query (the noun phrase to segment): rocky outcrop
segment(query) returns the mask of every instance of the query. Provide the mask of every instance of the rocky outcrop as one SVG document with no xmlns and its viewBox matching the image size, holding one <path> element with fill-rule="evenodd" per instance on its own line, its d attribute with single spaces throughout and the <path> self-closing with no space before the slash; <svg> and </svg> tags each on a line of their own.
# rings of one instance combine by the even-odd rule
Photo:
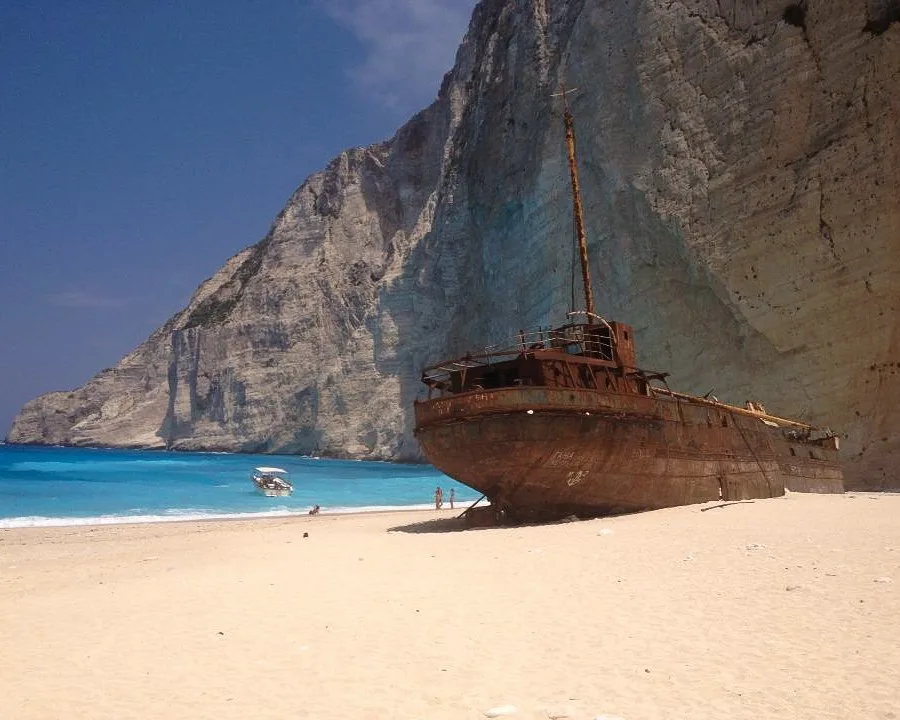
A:
<svg viewBox="0 0 900 720">
<path fill-rule="evenodd" d="M 572 226 L 556 86 L 563 80 L 573 88 L 586 215 L 599 306 L 607 316 L 634 324 L 642 366 L 671 371 L 670 385 L 732 401 L 761 400 L 772 411 L 829 425 L 841 432 L 850 486 L 900 486 L 900 327 L 897 313 L 900 302 L 900 3 L 896 0 L 756 0 L 578 0 L 482 1 L 436 102 L 381 145 L 347 151 L 297 189 L 263 241 L 234 257 L 199 289 L 187 307 L 120 363 L 72 393 L 51 393 L 28 403 L 14 423 L 9 441 L 316 453 L 371 458 L 414 459 L 411 406 L 421 365 L 559 318 L 569 303 L 572 256 Z"/>
</svg>

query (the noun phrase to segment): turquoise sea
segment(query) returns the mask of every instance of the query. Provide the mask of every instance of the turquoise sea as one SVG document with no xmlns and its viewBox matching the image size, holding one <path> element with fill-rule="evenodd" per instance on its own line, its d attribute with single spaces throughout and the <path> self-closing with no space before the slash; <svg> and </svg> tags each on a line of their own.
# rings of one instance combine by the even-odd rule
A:
<svg viewBox="0 0 900 720">
<path fill-rule="evenodd" d="M 60 448 L 0 445 L 0 528 L 58 525 L 105 524 L 215 518 L 278 516 L 307 512 L 315 503 L 320 505 L 324 514 L 433 507 L 434 487 L 442 486 L 446 499 L 452 487 L 460 504 L 476 500 L 479 494 L 427 465 L 414 465 L 317 459 L 298 456 L 248 455 Z M 295 491 L 290 497 L 267 498 L 257 492 L 249 477 L 254 466 L 276 466 L 287 470 Z"/>
</svg>

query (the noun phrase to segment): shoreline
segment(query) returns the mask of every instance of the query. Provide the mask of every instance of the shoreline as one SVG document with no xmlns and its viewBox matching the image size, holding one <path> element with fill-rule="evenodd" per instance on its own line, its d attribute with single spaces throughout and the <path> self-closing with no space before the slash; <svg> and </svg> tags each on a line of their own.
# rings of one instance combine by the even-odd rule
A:
<svg viewBox="0 0 900 720">
<path fill-rule="evenodd" d="M 457 507 L 452 509 L 445 507 L 440 510 L 426 504 L 420 504 L 405 506 L 363 506 L 359 509 L 351 507 L 340 507 L 334 510 L 322 509 L 317 516 L 310 516 L 307 510 L 280 510 L 253 512 L 219 513 L 180 515 L 115 516 L 63 517 L 59 518 L 39 516 L 0 518 L 0 532 L 25 529 L 82 528 L 112 527 L 146 525 L 165 525 L 182 523 L 233 522 L 243 521 L 258 522 L 269 520 L 304 518 L 360 516 L 399 513 L 431 512 L 436 513 L 463 513 L 472 503 L 456 503 Z M 484 501 L 480 501 L 479 507 L 489 505 Z M 32 524 L 28 521 L 37 521 Z"/>
<path fill-rule="evenodd" d="M 78 517 L 71 516 L 65 517 L 33 516 L 0 518 L 0 532 L 23 529 L 97 527 L 109 527 L 200 522 L 222 522 L 259 521 L 309 517 L 307 509 L 299 510 L 279 510 L 252 512 L 218 513 L 214 512 L 179 515 L 98 516 Z M 429 503 L 392 506 L 339 506 L 335 509 L 322 509 L 317 517 L 335 517 L 377 515 L 381 514 L 427 512 L 438 513 L 449 512 L 462 513 L 477 501 L 457 501 L 454 509 L 445 507 L 438 511 Z M 870 491 L 866 490 L 851 490 L 838 495 L 847 497 L 888 496 L 900 496 L 900 491 L 893 490 Z M 695 507 L 716 506 L 720 502 L 710 502 L 677 507 Z M 793 493 L 789 491 L 783 497 L 794 495 L 818 495 L 815 493 Z M 478 507 L 487 507 L 490 503 L 483 499 L 478 501 Z M 648 510 L 624 515 L 637 515 L 658 511 Z M 580 518 L 586 520 L 595 518 Z"/>
<path fill-rule="evenodd" d="M 283 458 L 353 462 L 367 462 L 411 466 L 430 466 L 427 460 L 404 456 L 395 460 L 382 457 L 364 458 L 338 453 L 327 453 L 323 455 L 306 455 L 291 453 L 248 452 L 237 450 L 170 448 L 164 446 L 136 445 L 113 446 L 89 445 L 10 442 L 0 439 L 0 448 L 31 450 L 50 449 L 82 450 L 104 452 L 133 452 L 163 454 L 174 454 L 223 455 L 244 457 Z"/>
</svg>

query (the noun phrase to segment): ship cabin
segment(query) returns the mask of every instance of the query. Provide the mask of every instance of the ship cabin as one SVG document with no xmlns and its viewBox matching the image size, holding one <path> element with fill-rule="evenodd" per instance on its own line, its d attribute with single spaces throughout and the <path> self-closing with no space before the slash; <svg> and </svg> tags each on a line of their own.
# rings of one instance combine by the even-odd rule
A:
<svg viewBox="0 0 900 720">
<path fill-rule="evenodd" d="M 522 331 L 510 342 L 428 367 L 423 372 L 422 381 L 428 388 L 428 398 L 522 386 L 580 389 L 630 393 L 649 394 L 649 382 L 654 379 L 664 380 L 665 374 L 644 372 L 636 368 L 632 328 L 622 322 L 574 323 L 552 328 Z"/>
</svg>

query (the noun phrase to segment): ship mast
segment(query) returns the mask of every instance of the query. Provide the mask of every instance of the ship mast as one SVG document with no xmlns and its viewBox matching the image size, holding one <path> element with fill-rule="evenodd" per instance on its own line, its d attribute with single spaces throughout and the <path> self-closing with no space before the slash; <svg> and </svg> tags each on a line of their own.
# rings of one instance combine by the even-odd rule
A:
<svg viewBox="0 0 900 720">
<path fill-rule="evenodd" d="M 595 315 L 594 308 L 592 286 L 588 262 L 587 246 L 580 187 L 576 158 L 576 147 L 573 117 L 569 109 L 566 94 L 574 90 L 567 91 L 562 85 L 559 94 L 563 97 L 564 111 L 565 136 L 573 199 L 573 210 L 579 250 L 585 299 L 585 306 L 588 324 L 593 324 Z"/>
</svg>

